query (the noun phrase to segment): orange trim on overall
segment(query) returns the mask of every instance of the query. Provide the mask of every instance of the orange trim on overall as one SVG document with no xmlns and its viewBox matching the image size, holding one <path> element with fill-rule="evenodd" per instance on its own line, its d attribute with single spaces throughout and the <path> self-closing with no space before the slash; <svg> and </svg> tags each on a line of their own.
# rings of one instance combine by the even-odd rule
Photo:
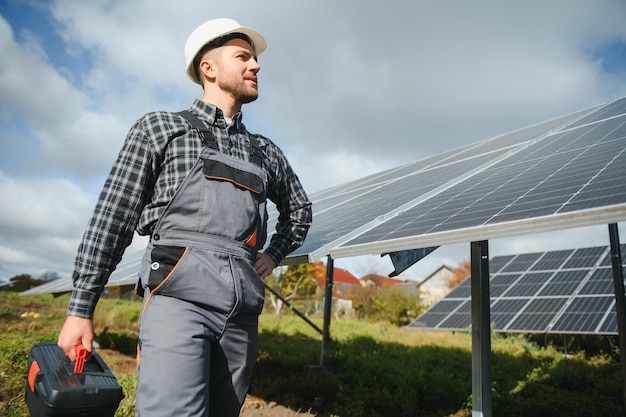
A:
<svg viewBox="0 0 626 417">
<path fill-rule="evenodd" d="M 246 240 L 245 245 L 254 248 L 256 247 L 257 239 L 257 230 L 259 229 L 255 229 L 252 235 Z"/>
<path fill-rule="evenodd" d="M 229 182 L 240 188 L 242 188 L 251 192 L 258 195 L 260 194 L 260 192 L 245 185 L 237 182 L 230 178 L 214 176 L 203 174 L 206 179 L 213 180 L 224 181 Z"/>
<path fill-rule="evenodd" d="M 150 291 L 150 292 L 147 296 L 147 298 L 141 311 L 141 316 L 143 316 L 145 310 L 153 294 L 167 282 L 176 270 L 182 261 L 186 256 L 190 249 L 189 247 L 186 247 L 185 250 L 181 256 L 168 275 L 161 281 L 157 287 Z"/>
</svg>

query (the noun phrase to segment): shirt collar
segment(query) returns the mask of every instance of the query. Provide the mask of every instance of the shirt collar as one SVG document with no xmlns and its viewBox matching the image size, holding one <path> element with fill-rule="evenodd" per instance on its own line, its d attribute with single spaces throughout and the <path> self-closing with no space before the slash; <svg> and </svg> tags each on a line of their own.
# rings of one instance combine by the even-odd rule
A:
<svg viewBox="0 0 626 417">
<path fill-rule="evenodd" d="M 201 119 L 207 122 L 211 125 L 217 126 L 221 128 L 228 128 L 224 118 L 222 110 L 213 104 L 205 102 L 199 99 L 195 99 L 190 109 L 198 113 Z M 237 112 L 232 118 L 234 127 L 238 130 L 245 129 L 242 120 L 242 112 Z"/>
</svg>

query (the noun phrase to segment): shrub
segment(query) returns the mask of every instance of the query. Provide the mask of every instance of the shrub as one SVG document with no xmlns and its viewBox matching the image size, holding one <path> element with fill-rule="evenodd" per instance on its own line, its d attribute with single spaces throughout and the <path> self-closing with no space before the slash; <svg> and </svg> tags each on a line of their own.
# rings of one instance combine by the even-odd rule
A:
<svg viewBox="0 0 626 417">
<path fill-rule="evenodd" d="M 353 301 L 353 305 L 357 313 L 358 318 L 373 321 L 378 321 L 383 320 L 398 326 L 407 325 L 420 315 L 422 311 L 419 294 L 407 294 L 396 288 L 392 288 L 379 290 L 367 289 L 359 292 Z"/>
<path fill-rule="evenodd" d="M 414 330 L 392 325 L 389 321 L 335 320 L 331 323 L 331 340 L 328 366 L 320 367 L 321 336 L 296 315 L 276 316 L 269 314 L 260 316 L 259 355 L 252 383 L 252 394 L 269 402 L 273 401 L 296 410 L 312 410 L 312 414 L 348 417 L 409 416 L 439 417 L 444 416 L 466 417 L 471 415 L 471 333 Z M 590 356 L 588 352 L 571 352 L 567 357 L 552 347 L 542 347 L 519 335 L 494 335 L 492 339 L 493 415 L 517 417 L 523 416 L 544 417 L 559 415 L 604 417 L 623 415 L 621 367 L 615 357 L 609 354 Z M 22 297 L 0 293 L 0 416 L 28 417 L 24 398 L 24 389 L 28 351 L 34 342 L 55 340 L 63 320 L 68 297 Z M 134 413 L 133 404 L 137 381 L 134 371 L 135 313 L 140 303 L 102 299 L 98 308 L 109 312 L 99 319 L 97 336 L 115 350 L 100 350 L 101 354 L 116 375 L 126 397 L 120 405 L 115 417 L 131 417 Z M 25 312 L 38 312 L 38 319 L 31 315 L 21 316 Z M 321 327 L 320 316 L 311 318 Z M 119 351 L 132 350 L 132 356 Z"/>
</svg>

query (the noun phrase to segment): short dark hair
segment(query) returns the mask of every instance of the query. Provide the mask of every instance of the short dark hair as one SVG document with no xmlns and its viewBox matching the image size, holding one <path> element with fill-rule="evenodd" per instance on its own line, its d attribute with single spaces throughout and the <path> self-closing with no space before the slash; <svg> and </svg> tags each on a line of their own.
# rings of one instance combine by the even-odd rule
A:
<svg viewBox="0 0 626 417">
<path fill-rule="evenodd" d="M 245 34 L 238 32 L 233 33 L 229 33 L 214 39 L 204 45 L 198 52 L 194 58 L 193 62 L 193 66 L 194 74 L 200 82 L 200 74 L 199 67 L 202 57 L 210 50 L 222 46 L 231 40 L 236 39 L 242 39 L 249 43 L 254 49 L 254 45 L 249 37 Z"/>
</svg>

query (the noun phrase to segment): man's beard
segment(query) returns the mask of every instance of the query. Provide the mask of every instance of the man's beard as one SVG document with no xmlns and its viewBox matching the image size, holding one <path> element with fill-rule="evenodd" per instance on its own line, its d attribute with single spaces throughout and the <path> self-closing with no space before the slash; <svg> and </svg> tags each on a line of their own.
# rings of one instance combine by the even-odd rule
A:
<svg viewBox="0 0 626 417">
<path fill-rule="evenodd" d="M 243 104 L 246 104 L 255 101 L 258 97 L 258 91 L 257 91 L 253 94 L 249 92 L 245 92 L 241 91 L 240 94 L 234 94 L 236 99 Z"/>
<path fill-rule="evenodd" d="M 220 83 L 220 87 L 223 91 L 231 93 L 236 100 L 242 104 L 246 104 L 255 101 L 258 97 L 258 92 L 256 89 L 246 88 L 245 81 L 243 84 L 238 82 L 231 82 L 229 79 L 224 82 Z"/>
</svg>

